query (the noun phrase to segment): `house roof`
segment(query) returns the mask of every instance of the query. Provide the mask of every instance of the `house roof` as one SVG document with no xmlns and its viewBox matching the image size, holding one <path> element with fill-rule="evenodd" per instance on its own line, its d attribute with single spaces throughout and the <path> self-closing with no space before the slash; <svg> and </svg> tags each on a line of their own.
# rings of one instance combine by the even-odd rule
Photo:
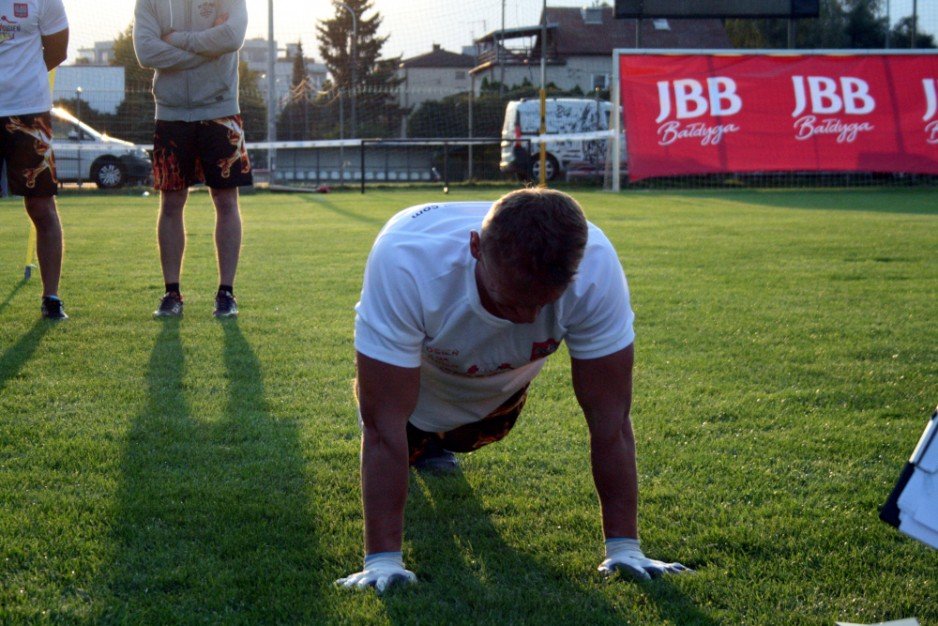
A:
<svg viewBox="0 0 938 626">
<path fill-rule="evenodd" d="M 559 59 L 571 56 L 609 55 L 615 48 L 636 48 L 721 49 L 733 47 L 720 19 L 677 19 L 659 20 L 645 19 L 641 21 L 641 46 L 636 45 L 636 19 L 615 19 L 613 7 L 604 6 L 591 8 L 559 7 L 547 8 L 543 17 L 546 25 L 549 57 Z M 491 31 L 474 41 L 495 46 L 514 39 L 535 38 L 536 42 L 530 52 L 533 57 L 540 57 L 541 24 Z M 657 24 L 667 24 L 667 29 L 659 28 Z"/>
<path fill-rule="evenodd" d="M 401 67 L 408 68 L 454 68 L 471 69 L 476 63 L 474 57 L 443 50 L 439 44 L 434 44 L 432 51 L 427 53 L 406 59 L 401 62 Z"/>
<path fill-rule="evenodd" d="M 557 25 L 549 41 L 559 57 L 590 55 L 608 55 L 616 48 L 636 48 L 636 19 L 615 19 L 612 6 L 585 10 L 577 8 L 547 7 L 546 12 L 546 23 Z M 641 21 L 641 48 L 718 49 L 733 47 L 720 19 L 666 19 L 668 30 L 656 28 L 656 20 L 646 19 Z M 588 23 L 584 17 L 589 10 L 597 23 Z"/>
</svg>

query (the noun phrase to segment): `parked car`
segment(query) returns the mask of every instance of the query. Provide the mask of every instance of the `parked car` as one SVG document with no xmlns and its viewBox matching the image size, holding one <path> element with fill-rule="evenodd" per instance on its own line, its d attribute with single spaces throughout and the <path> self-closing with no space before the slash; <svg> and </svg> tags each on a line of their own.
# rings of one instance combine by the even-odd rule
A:
<svg viewBox="0 0 938 626">
<path fill-rule="evenodd" d="M 500 172 L 518 175 L 523 178 L 539 179 L 539 153 L 540 99 L 524 99 L 507 102 L 502 131 Z M 611 102 L 592 99 L 562 98 L 547 98 L 545 114 L 546 135 L 565 135 L 609 130 L 612 107 Z M 545 174 L 546 180 L 554 180 L 576 163 L 578 172 L 584 164 L 601 173 L 605 161 L 608 140 L 601 139 L 583 139 L 547 140 Z M 622 135 L 622 159 L 625 160 L 624 139 Z"/>
<path fill-rule="evenodd" d="M 92 128 L 61 107 L 54 107 L 51 112 L 53 136 L 52 144 L 56 165 L 56 175 L 61 182 L 93 182 L 101 189 L 117 188 L 130 184 L 149 184 L 152 177 L 152 164 L 149 154 L 141 147 L 129 142 L 108 136 Z"/>
</svg>

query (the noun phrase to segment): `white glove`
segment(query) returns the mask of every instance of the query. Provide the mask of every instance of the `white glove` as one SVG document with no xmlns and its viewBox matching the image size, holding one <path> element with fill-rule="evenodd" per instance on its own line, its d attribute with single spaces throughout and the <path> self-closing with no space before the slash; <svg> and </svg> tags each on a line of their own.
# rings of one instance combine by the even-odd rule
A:
<svg viewBox="0 0 938 626">
<path fill-rule="evenodd" d="M 417 579 L 414 573 L 404 568 L 401 552 L 383 552 L 366 555 L 363 571 L 355 573 L 335 581 L 336 585 L 349 589 L 364 589 L 368 587 L 374 587 L 380 593 L 390 586 L 396 583 L 416 583 Z"/>
<path fill-rule="evenodd" d="M 639 580 L 646 580 L 659 577 L 666 573 L 694 572 L 680 563 L 665 563 L 661 561 L 649 559 L 643 553 L 637 539 L 625 538 L 610 538 L 605 541 L 606 559 L 599 565 L 598 570 L 607 576 L 620 572 Z"/>
</svg>

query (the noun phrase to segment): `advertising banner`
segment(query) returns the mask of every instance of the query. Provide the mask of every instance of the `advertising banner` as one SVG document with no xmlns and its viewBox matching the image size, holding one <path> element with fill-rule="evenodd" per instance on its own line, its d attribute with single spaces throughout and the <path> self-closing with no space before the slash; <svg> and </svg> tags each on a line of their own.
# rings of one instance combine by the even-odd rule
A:
<svg viewBox="0 0 938 626">
<path fill-rule="evenodd" d="M 815 171 L 851 171 L 938 174 L 938 54 L 852 54 L 846 51 L 842 54 L 620 54 L 619 72 L 630 180 L 652 177 L 727 172 Z"/>
</svg>

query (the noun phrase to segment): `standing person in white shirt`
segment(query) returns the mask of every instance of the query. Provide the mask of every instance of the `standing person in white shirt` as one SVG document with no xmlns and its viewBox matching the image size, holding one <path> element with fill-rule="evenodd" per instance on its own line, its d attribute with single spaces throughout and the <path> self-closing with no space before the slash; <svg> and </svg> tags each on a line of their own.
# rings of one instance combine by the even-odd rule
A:
<svg viewBox="0 0 938 626">
<path fill-rule="evenodd" d="M 50 111 L 53 105 L 47 73 L 65 61 L 69 36 L 68 23 L 62 0 L 0 0 L 0 165 L 6 164 L 7 180 L 11 193 L 24 197 L 25 208 L 37 231 L 37 251 L 43 288 L 41 312 L 45 318 L 56 320 L 68 319 L 58 294 L 63 254 L 63 235 L 55 200 L 58 184 L 51 144 L 52 135 Z"/>
<path fill-rule="evenodd" d="M 380 592 L 396 581 L 416 582 L 416 576 L 404 567 L 401 549 L 409 467 L 453 471 L 459 464 L 453 452 L 467 452 L 502 439 L 512 428 L 525 402 L 527 389 L 549 356 L 565 341 L 570 352 L 573 387 L 587 421 L 594 481 L 600 500 L 606 555 L 598 570 L 608 575 L 618 571 L 642 579 L 688 570 L 683 565 L 648 559 L 639 548 L 637 514 L 638 496 L 635 443 L 630 420 L 634 331 L 627 283 L 615 250 L 602 232 L 587 221 L 576 200 L 563 193 L 546 189 L 525 189 L 509 193 L 494 203 L 448 203 L 411 207 L 392 218 L 378 236 L 367 263 L 355 327 L 358 403 L 363 432 L 361 463 L 365 529 L 365 568 L 336 582 L 350 588 L 376 587 Z"/>
</svg>

